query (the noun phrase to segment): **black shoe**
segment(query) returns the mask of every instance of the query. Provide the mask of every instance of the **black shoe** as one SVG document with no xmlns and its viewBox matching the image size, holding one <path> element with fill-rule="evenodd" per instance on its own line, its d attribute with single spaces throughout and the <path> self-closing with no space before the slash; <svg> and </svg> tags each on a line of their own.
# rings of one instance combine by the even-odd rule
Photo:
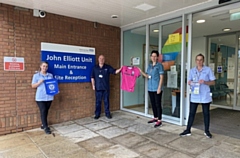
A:
<svg viewBox="0 0 240 158">
<path fill-rule="evenodd" d="M 94 119 L 99 119 L 100 116 L 95 116 Z"/>
<path fill-rule="evenodd" d="M 44 129 L 43 125 L 42 124 L 40 128 L 43 129 Z"/>
<path fill-rule="evenodd" d="M 45 133 L 47 134 L 51 134 L 51 131 L 49 127 L 48 127 L 44 129 Z"/>
<path fill-rule="evenodd" d="M 110 114 L 108 115 L 105 116 L 109 119 L 112 119 L 112 117 Z"/>
<path fill-rule="evenodd" d="M 208 131 L 209 132 L 205 132 L 204 135 L 208 138 L 212 138 L 212 134 Z"/>
<path fill-rule="evenodd" d="M 181 137 L 188 136 L 192 135 L 191 134 L 191 132 L 187 130 L 186 130 L 179 134 Z"/>
</svg>

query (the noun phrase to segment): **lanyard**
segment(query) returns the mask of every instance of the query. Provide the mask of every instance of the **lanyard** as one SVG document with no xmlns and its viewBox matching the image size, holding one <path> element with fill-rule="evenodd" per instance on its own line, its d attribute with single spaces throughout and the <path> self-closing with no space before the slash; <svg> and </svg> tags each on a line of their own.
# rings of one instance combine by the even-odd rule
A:
<svg viewBox="0 0 240 158">
<path fill-rule="evenodd" d="M 203 70 L 202 68 L 199 72 L 196 68 L 194 79 L 195 82 L 199 81 L 201 74 Z"/>
</svg>

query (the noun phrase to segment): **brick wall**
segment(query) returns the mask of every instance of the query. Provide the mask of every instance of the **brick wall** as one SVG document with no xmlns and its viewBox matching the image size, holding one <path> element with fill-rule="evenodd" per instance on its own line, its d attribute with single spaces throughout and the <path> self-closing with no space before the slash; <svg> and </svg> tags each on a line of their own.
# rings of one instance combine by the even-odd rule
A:
<svg viewBox="0 0 240 158">
<path fill-rule="evenodd" d="M 41 123 L 38 108 L 35 101 L 35 89 L 31 89 L 31 84 L 32 76 L 39 67 L 40 61 L 40 52 L 41 48 L 40 43 L 45 42 L 80 46 L 93 47 L 96 49 L 96 57 L 101 54 L 105 55 L 107 63 L 118 69 L 120 65 L 120 28 L 103 24 L 99 24 L 97 28 L 94 28 L 94 23 L 89 21 L 81 20 L 48 13 L 45 18 L 41 18 L 33 17 L 33 10 L 17 10 L 12 6 L 0 3 L 0 67 L 1 65 L 0 74 L 0 135 L 35 128 L 39 128 Z M 82 118 L 94 115 L 95 105 L 95 96 L 90 83 L 69 83 L 67 84 L 59 84 L 60 94 L 56 95 L 49 112 L 49 123 L 52 124 Z M 24 57 L 25 63 L 25 71 L 21 72 L 12 72 L 3 70 L 3 56 L 15 56 L 15 51 L 17 57 Z M 119 75 L 111 75 L 111 85 L 110 106 L 111 111 L 118 110 L 120 106 L 120 91 L 119 87 L 120 79 Z"/>
</svg>

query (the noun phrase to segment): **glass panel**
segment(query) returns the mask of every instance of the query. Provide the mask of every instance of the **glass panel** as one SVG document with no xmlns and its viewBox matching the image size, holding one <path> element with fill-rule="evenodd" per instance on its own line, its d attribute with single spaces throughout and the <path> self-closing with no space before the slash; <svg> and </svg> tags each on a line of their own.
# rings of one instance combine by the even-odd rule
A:
<svg viewBox="0 0 240 158">
<path fill-rule="evenodd" d="M 231 34 L 233 35 L 218 36 L 211 38 L 209 38 L 210 50 L 209 57 L 209 61 L 207 64 L 211 67 L 214 72 L 216 78 L 216 82 L 214 86 L 210 86 L 212 94 L 213 102 L 213 104 L 221 105 L 226 106 L 231 106 L 232 108 L 234 101 L 234 86 L 235 78 L 234 80 L 235 72 L 235 58 L 236 34 Z M 239 88 L 237 89 L 238 93 L 239 93 Z"/>
<path fill-rule="evenodd" d="M 228 7 L 223 7 L 209 10 L 201 12 L 194 14 L 193 19 L 192 58 L 192 62 L 194 65 L 194 58 L 197 54 L 201 53 L 205 55 L 206 59 L 205 64 L 213 68 L 216 78 L 216 86 L 211 86 L 211 90 L 213 99 L 213 104 L 220 107 L 227 108 L 233 108 L 240 104 L 236 103 L 236 100 L 238 103 L 238 97 L 236 96 L 240 91 L 239 81 L 238 77 L 240 72 L 236 67 L 237 62 L 236 47 L 236 36 L 235 32 L 239 32 L 239 28 L 240 22 L 239 17 L 235 16 L 234 10 L 240 7 L 236 5 L 230 8 Z M 209 39 L 207 44 L 206 39 Z M 210 38 L 205 38 L 209 36 Z"/>
<path fill-rule="evenodd" d="M 143 60 L 144 56 L 144 48 L 146 40 L 146 28 L 145 26 L 143 27 L 137 28 L 123 32 L 123 65 L 130 66 L 135 66 L 140 67 L 143 71 L 144 69 L 144 64 Z M 145 81 L 143 77 L 139 77 L 136 81 L 134 92 L 131 92 L 123 91 L 123 95 L 122 100 L 123 104 L 123 108 L 125 108 L 136 111 L 144 113 L 145 107 L 145 99 L 144 101 L 145 95 Z M 139 59 L 139 63 L 137 62 L 133 62 L 132 59 Z"/>
<path fill-rule="evenodd" d="M 182 23 L 180 20 L 173 20 L 175 21 L 179 21 L 181 22 L 174 22 L 166 24 L 160 23 L 150 25 L 150 37 L 149 56 L 153 49 L 158 49 L 160 54 L 159 59 L 159 63 L 160 61 L 163 65 L 164 69 L 164 82 L 163 84 L 164 88 L 162 98 L 162 111 L 163 115 L 180 118 L 180 83 L 181 77 L 180 79 L 181 73 L 181 41 Z M 151 103 L 149 100 L 149 114 L 153 115 L 152 114 Z"/>
<path fill-rule="evenodd" d="M 238 44 L 238 84 L 237 88 L 238 86 L 237 97 L 237 102 L 236 106 L 238 110 L 240 107 L 240 91 L 239 93 L 240 87 L 240 34 L 236 35 L 238 36 L 238 42 L 237 40 Z"/>
</svg>

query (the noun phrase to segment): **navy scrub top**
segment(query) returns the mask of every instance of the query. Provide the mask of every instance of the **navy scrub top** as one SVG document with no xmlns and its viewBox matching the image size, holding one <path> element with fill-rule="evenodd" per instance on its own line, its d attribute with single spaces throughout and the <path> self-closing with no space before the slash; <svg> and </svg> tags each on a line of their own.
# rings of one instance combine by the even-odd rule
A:
<svg viewBox="0 0 240 158">
<path fill-rule="evenodd" d="M 115 74 L 116 70 L 112 67 L 110 65 L 104 64 L 102 68 L 98 65 L 98 64 L 94 66 L 91 73 L 91 78 L 94 78 L 95 82 L 95 89 L 98 90 L 109 90 L 110 88 L 110 81 L 109 83 L 110 78 L 110 74 Z"/>
</svg>

